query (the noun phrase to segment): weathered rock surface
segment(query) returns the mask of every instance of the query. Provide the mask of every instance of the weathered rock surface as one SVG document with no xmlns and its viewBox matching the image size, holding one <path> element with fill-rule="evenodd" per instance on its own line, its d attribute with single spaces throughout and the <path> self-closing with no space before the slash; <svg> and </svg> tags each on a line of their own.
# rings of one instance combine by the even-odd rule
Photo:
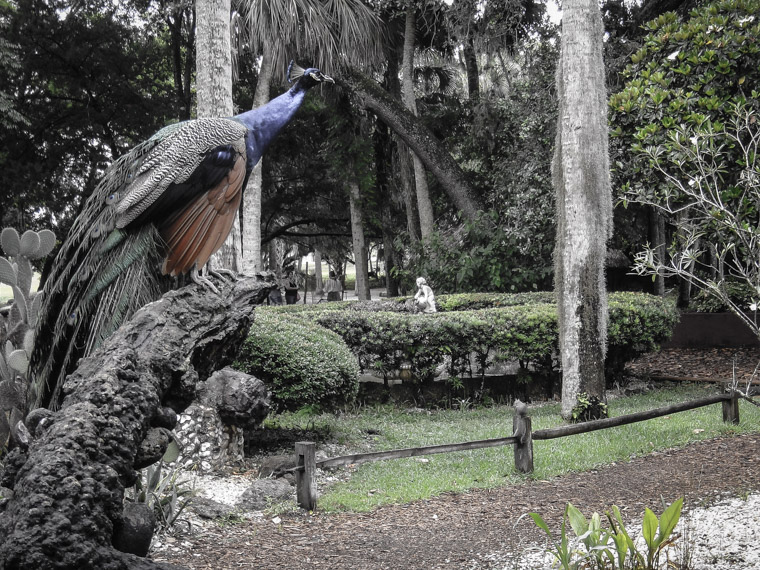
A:
<svg viewBox="0 0 760 570">
<path fill-rule="evenodd" d="M 174 434 L 180 448 L 178 464 L 185 469 L 192 469 L 199 473 L 210 473 L 221 469 L 229 462 L 241 461 L 244 456 L 244 429 L 259 426 L 267 416 L 270 405 L 270 395 L 263 382 L 252 376 L 229 368 L 216 371 L 207 381 L 197 383 L 197 398 L 180 416 Z"/>
<path fill-rule="evenodd" d="M 234 514 L 236 511 L 235 507 L 204 497 L 196 497 L 192 499 L 189 508 L 192 510 L 202 518 L 209 519 L 223 518 Z"/>
<path fill-rule="evenodd" d="M 254 481 L 252 485 L 246 490 L 240 498 L 237 504 L 238 508 L 245 511 L 252 511 L 265 509 L 273 503 L 287 499 L 292 499 L 295 495 L 295 489 L 285 479 L 279 478 L 277 479 L 262 479 Z"/>
<path fill-rule="evenodd" d="M 164 405 L 180 411 L 195 397 L 195 384 L 209 377 L 213 371 L 232 361 L 252 322 L 254 306 L 264 299 L 270 287 L 263 282 L 250 279 L 223 285 L 220 296 L 194 285 L 170 293 L 139 311 L 68 377 L 64 390 L 65 398 L 60 410 L 36 425 L 29 449 L 8 458 L 1 481 L 15 492 L 0 517 L 0 568 L 27 570 L 66 568 L 130 569 L 171 568 L 113 548 L 114 527 L 122 524 L 124 488 L 132 485 L 136 479 L 135 462 L 142 441 Z"/>
<path fill-rule="evenodd" d="M 121 552 L 134 554 L 141 557 L 147 556 L 150 546 L 156 522 L 156 517 L 152 507 L 144 503 L 135 503 L 127 502 L 124 506 L 122 519 L 114 524 L 113 546 Z"/>
<path fill-rule="evenodd" d="M 294 453 L 288 455 L 279 455 L 265 456 L 262 460 L 259 472 L 259 478 L 265 478 L 280 475 L 286 470 L 296 467 L 297 459 Z"/>
<path fill-rule="evenodd" d="M 245 428 L 253 428 L 259 426 L 267 416 L 270 406 L 270 394 L 262 381 L 246 373 L 229 368 L 225 368 L 216 372 L 204 382 L 198 384 L 198 402 L 204 405 L 216 408 L 224 424 Z"/>
</svg>

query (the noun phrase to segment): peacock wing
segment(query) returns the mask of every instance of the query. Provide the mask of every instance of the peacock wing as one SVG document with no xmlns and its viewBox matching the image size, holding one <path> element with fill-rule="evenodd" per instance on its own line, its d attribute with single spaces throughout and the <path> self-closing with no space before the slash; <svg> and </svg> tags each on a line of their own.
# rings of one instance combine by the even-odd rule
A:
<svg viewBox="0 0 760 570">
<path fill-rule="evenodd" d="M 235 154 L 233 166 L 222 179 L 212 188 L 200 194 L 184 208 L 172 215 L 164 222 L 159 225 L 159 230 L 167 245 L 167 254 L 161 271 L 166 275 L 177 275 L 190 271 L 194 266 L 200 268 L 204 266 L 212 254 L 218 250 L 229 235 L 239 208 L 246 178 L 246 159 L 244 154 Z"/>
<path fill-rule="evenodd" d="M 228 146 L 235 152 L 245 156 L 245 137 L 247 130 L 245 126 L 236 121 L 222 118 L 203 118 L 183 123 L 169 130 L 163 129 L 164 136 L 141 157 L 139 165 L 131 174 L 130 181 L 114 195 L 109 196 L 114 210 L 116 228 L 126 228 L 139 219 L 143 219 L 154 203 L 173 187 L 186 183 L 195 175 L 198 169 L 211 152 L 220 147 Z M 185 204 L 188 198 L 184 196 Z"/>
</svg>

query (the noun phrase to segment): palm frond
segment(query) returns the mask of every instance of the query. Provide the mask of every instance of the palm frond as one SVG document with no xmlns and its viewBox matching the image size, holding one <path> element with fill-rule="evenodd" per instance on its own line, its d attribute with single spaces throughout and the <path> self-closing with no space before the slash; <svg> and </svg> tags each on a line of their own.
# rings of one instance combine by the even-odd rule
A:
<svg viewBox="0 0 760 570">
<path fill-rule="evenodd" d="M 317 0 L 244 0 L 241 9 L 245 15 L 253 49 L 258 53 L 265 42 L 271 47 L 275 69 L 285 70 L 289 61 L 295 57 L 328 73 L 333 73 L 347 62 L 361 66 L 382 61 L 382 25 L 380 19 L 370 7 L 360 0 L 328 0 L 324 2 Z"/>
</svg>

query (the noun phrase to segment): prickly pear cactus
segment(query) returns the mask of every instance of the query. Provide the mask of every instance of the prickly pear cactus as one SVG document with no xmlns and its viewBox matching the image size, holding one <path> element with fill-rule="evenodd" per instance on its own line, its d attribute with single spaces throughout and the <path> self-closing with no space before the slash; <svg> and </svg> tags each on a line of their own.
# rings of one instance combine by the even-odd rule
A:
<svg viewBox="0 0 760 570">
<path fill-rule="evenodd" d="M 55 235 L 50 229 L 37 232 L 30 230 L 20 236 L 14 228 L 5 228 L 0 235 L 0 246 L 6 257 L 0 256 L 0 283 L 10 286 L 13 293 L 12 303 L 0 309 L 0 456 L 8 448 L 16 425 L 25 418 L 29 359 L 34 343 L 34 332 L 43 296 L 31 292 L 33 275 L 32 261 L 47 256 L 55 246 Z"/>
</svg>

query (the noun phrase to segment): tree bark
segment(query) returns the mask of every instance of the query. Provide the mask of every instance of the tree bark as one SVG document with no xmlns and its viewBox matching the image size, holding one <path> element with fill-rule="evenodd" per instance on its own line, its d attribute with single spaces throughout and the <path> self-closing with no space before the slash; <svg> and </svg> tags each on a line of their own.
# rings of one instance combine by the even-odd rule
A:
<svg viewBox="0 0 760 570">
<path fill-rule="evenodd" d="M 648 207 L 649 219 L 649 227 L 650 239 L 656 250 L 659 259 L 665 259 L 666 252 L 665 218 L 656 208 Z M 665 278 L 661 275 L 656 275 L 654 283 L 654 294 L 661 296 L 665 296 Z"/>
<path fill-rule="evenodd" d="M 417 113 L 416 99 L 414 91 L 414 61 L 415 39 L 415 3 L 409 0 L 406 11 L 405 29 L 402 68 L 402 100 L 406 108 L 416 117 Z M 421 235 L 424 240 L 434 232 L 434 215 L 424 166 L 416 153 L 412 152 L 411 156 L 414 172 L 414 179 Z"/>
<path fill-rule="evenodd" d="M 473 193 L 464 173 L 447 150 L 425 125 L 385 91 L 373 80 L 356 69 L 348 68 L 344 77 L 336 79 L 337 83 L 357 96 L 365 107 L 373 112 L 407 143 L 441 184 L 454 205 L 467 219 L 473 219 L 480 208 L 473 197 Z"/>
<path fill-rule="evenodd" d="M 263 156 L 252 171 L 243 196 L 242 261 L 243 274 L 252 275 L 261 270 L 262 265 L 261 242 L 261 203 L 263 179 L 262 175 L 264 158 Z M 263 47 L 262 61 L 253 101 L 253 109 L 262 106 L 269 101 L 270 88 L 273 66 L 271 48 L 265 43 Z"/>
<path fill-rule="evenodd" d="M 233 115 L 232 89 L 232 61 L 230 31 L 230 17 L 231 7 L 230 0 L 196 0 L 197 31 L 196 60 L 197 116 L 201 118 L 206 117 L 229 117 Z M 234 271 L 241 271 L 242 265 L 241 230 L 239 216 L 236 216 L 231 232 L 223 245 L 210 259 L 213 267 L 230 269 Z"/>
<path fill-rule="evenodd" d="M 369 287 L 367 263 L 367 251 L 365 243 L 363 224 L 363 217 L 360 188 L 357 182 L 353 181 L 349 183 L 350 214 L 351 218 L 352 238 L 356 275 L 356 293 L 359 300 L 369 300 L 370 296 L 369 291 Z"/>
<path fill-rule="evenodd" d="M 415 190 L 414 186 L 415 182 L 412 160 L 412 153 L 404 141 L 396 137 L 397 141 L 398 158 L 398 173 L 403 201 L 407 219 L 407 229 L 411 241 L 416 243 L 421 239 L 420 216 L 419 218 L 417 203 L 415 199 Z"/>
<path fill-rule="evenodd" d="M 315 274 L 315 291 L 321 291 L 324 289 L 324 285 L 322 273 L 322 260 L 321 251 L 315 247 L 314 252 Z"/>
<path fill-rule="evenodd" d="M 251 325 L 255 305 L 265 299 L 270 284 L 250 279 L 224 285 L 220 296 L 194 284 L 171 292 L 140 310 L 98 349 L 83 360 L 64 386 L 65 399 L 59 412 L 35 410 L 26 419 L 33 438 L 25 451 L 19 446 L 7 457 L 1 483 L 12 488 L 15 494 L 4 504 L 0 524 L 0 567 L 21 570 L 41 570 L 63 568 L 106 568 L 127 570 L 170 567 L 115 550 L 112 546 L 114 526 L 121 523 L 124 489 L 136 483 L 142 443 L 148 433 L 157 429 L 170 429 L 177 418 L 165 409 L 165 405 L 181 412 L 194 396 L 196 384 L 233 360 Z M 30 419 L 41 412 L 46 414 L 38 424 Z"/>
<path fill-rule="evenodd" d="M 463 50 L 463 56 L 467 77 L 468 93 L 468 97 L 471 102 L 477 102 L 480 96 L 479 83 L 479 72 L 476 53 L 475 48 L 474 50 L 472 39 L 468 38 Z"/>
<path fill-rule="evenodd" d="M 553 180 L 557 195 L 556 283 L 563 381 L 562 392 L 562 416 L 568 419 L 580 393 L 584 392 L 605 401 L 604 361 L 606 354 L 607 328 L 607 301 L 604 272 L 607 240 L 611 234 L 612 206 L 608 151 L 607 103 L 602 52 L 603 29 L 600 11 L 596 0 L 567 0 L 563 5 L 561 53 L 557 76 L 559 103 L 559 120 L 553 167 Z"/>
</svg>

